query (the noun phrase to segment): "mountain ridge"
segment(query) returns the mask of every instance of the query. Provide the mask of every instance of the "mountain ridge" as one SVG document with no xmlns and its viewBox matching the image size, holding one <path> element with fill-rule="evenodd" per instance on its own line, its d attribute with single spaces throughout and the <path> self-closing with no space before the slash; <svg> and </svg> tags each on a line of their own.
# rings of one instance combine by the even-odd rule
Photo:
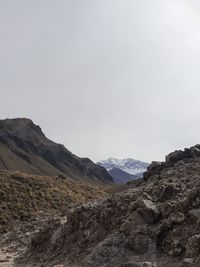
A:
<svg viewBox="0 0 200 267">
<path fill-rule="evenodd" d="M 0 120 L 0 169 L 15 170 L 26 173 L 41 175 L 64 175 L 69 179 L 81 180 L 89 182 L 112 183 L 112 179 L 105 169 L 97 165 L 87 158 L 80 158 L 66 149 L 64 145 L 53 142 L 46 137 L 39 126 L 34 124 L 32 120 L 25 118 L 16 118 L 14 119 L 10 119 Z"/>
<path fill-rule="evenodd" d="M 115 183 L 120 184 L 126 183 L 126 182 L 140 178 L 141 178 L 149 165 L 148 163 L 137 160 L 131 158 L 119 159 L 113 158 L 109 158 L 106 160 L 102 160 L 96 163 L 99 165 L 107 169 L 108 172 L 112 177 Z"/>
</svg>

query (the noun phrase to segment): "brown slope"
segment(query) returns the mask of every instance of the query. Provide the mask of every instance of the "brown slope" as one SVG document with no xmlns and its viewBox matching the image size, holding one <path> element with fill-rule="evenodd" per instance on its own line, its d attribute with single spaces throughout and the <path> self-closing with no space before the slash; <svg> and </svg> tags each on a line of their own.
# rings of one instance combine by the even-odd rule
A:
<svg viewBox="0 0 200 267">
<path fill-rule="evenodd" d="M 47 138 L 46 137 L 39 126 L 35 125 L 31 120 L 23 118 L 24 119 L 12 119 L 0 120 L 0 169 L 17 170 L 31 174 L 52 175 L 57 175 L 61 174 L 76 180 L 84 180 L 90 182 L 112 183 L 112 179 L 105 169 L 96 165 L 90 160 L 86 158 L 79 158 L 66 149 L 63 145 L 55 143 Z"/>
</svg>

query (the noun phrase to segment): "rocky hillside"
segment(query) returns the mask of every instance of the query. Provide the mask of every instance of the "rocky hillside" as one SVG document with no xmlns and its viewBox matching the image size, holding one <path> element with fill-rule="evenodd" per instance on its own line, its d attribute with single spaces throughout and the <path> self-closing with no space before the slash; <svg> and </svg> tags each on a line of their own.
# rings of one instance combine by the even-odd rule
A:
<svg viewBox="0 0 200 267">
<path fill-rule="evenodd" d="M 25 254 L 19 261 L 22 264 L 30 264 L 32 267 L 34 262 L 38 266 L 54 266 L 54 264 L 67 264 L 64 266 L 81 266 L 88 267 L 97 266 L 110 267 L 114 266 L 123 267 L 127 266 L 142 267 L 183 267 L 192 266 L 196 267 L 200 266 L 200 144 L 184 151 L 177 151 L 166 157 L 166 161 L 162 163 L 152 163 L 145 174 L 145 179 L 129 190 L 114 194 L 100 201 L 88 204 L 83 204 L 76 208 L 69 214 L 67 222 L 62 225 L 52 225 L 37 234 L 32 240 Z"/>
<path fill-rule="evenodd" d="M 143 173 L 148 169 L 146 168 L 150 165 L 148 163 L 133 159 L 129 158 L 123 159 L 110 158 L 106 160 L 103 160 L 97 163 L 98 165 L 103 167 L 107 169 L 108 173 L 112 176 L 113 180 L 116 184 L 124 184 L 128 182 L 129 181 L 137 179 L 143 177 Z"/>
<path fill-rule="evenodd" d="M 49 214 L 50 217 L 56 214 L 66 214 L 71 207 L 75 204 L 85 203 L 89 201 L 94 200 L 99 197 L 105 196 L 105 193 L 96 186 L 92 186 L 85 183 L 70 181 L 60 175 L 56 177 L 21 174 L 18 172 L 14 172 L 0 171 L 0 234 L 14 228 L 19 223 L 30 220 L 42 214 Z"/>
<path fill-rule="evenodd" d="M 29 119 L 7 119 L 5 120 L 0 120 L 0 169 L 18 171 L 31 174 L 48 175 L 63 175 L 69 179 L 100 183 L 112 183 L 112 179 L 111 177 L 104 168 L 97 165 L 87 158 L 79 158 L 66 149 L 63 145 L 56 143 L 46 138 L 40 127 L 36 125 Z"/>
</svg>

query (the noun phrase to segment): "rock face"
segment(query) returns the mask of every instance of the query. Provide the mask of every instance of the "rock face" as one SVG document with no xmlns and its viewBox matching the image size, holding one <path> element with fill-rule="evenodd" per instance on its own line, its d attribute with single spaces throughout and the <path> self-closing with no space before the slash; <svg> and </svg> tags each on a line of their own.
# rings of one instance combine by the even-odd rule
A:
<svg viewBox="0 0 200 267">
<path fill-rule="evenodd" d="M 75 208 L 68 217 L 68 221 L 63 225 L 52 226 L 37 234 L 30 244 L 28 249 L 25 254 L 18 262 L 22 264 L 30 264 L 37 263 L 37 266 L 54 266 L 54 264 L 65 264 L 65 266 L 78 266 L 89 267 L 98 266 L 109 267 L 116 266 L 120 267 L 125 266 L 178 267 L 194 266 L 196 267 L 200 266 L 200 158 L 198 155 L 198 145 L 186 151 L 187 153 L 176 152 L 166 157 L 166 162 L 162 163 L 154 163 L 149 166 L 145 179 L 136 187 L 120 193 L 116 193 L 100 201 Z"/>
<path fill-rule="evenodd" d="M 198 144 L 188 149 L 186 147 L 184 151 L 180 150 L 176 150 L 176 151 L 171 153 L 165 157 L 165 162 L 158 162 L 154 161 L 147 167 L 147 171 L 145 172 L 143 176 L 145 180 L 149 179 L 151 176 L 156 175 L 154 174 L 160 175 L 161 171 L 166 168 L 168 167 L 172 167 L 178 162 L 182 161 L 183 164 L 189 161 L 189 159 L 192 159 L 200 157 L 200 145 Z"/>
<path fill-rule="evenodd" d="M 29 119 L 7 119 L 5 120 L 0 120 L 0 169 L 18 171 L 31 174 L 48 175 L 62 175 L 67 178 L 78 180 L 82 180 L 90 182 L 112 183 L 112 179 L 111 177 L 104 168 L 97 165 L 87 158 L 79 158 L 66 149 L 63 145 L 56 143 L 46 138 L 40 127 L 36 125 Z"/>
</svg>

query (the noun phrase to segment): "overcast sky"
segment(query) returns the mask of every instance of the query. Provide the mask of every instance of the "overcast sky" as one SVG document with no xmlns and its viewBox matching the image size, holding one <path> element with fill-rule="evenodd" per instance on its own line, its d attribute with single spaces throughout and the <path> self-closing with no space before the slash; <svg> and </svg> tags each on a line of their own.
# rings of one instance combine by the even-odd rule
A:
<svg viewBox="0 0 200 267">
<path fill-rule="evenodd" d="M 190 0 L 52 0 L 0 0 L 0 118 L 28 117 L 41 126 L 46 135 L 51 139 L 63 144 L 74 153 L 82 157 L 89 157 L 95 161 L 112 157 L 122 158 L 130 157 L 146 161 L 163 160 L 165 155 L 173 150 L 190 146 L 200 142 L 200 0 Z"/>
</svg>

